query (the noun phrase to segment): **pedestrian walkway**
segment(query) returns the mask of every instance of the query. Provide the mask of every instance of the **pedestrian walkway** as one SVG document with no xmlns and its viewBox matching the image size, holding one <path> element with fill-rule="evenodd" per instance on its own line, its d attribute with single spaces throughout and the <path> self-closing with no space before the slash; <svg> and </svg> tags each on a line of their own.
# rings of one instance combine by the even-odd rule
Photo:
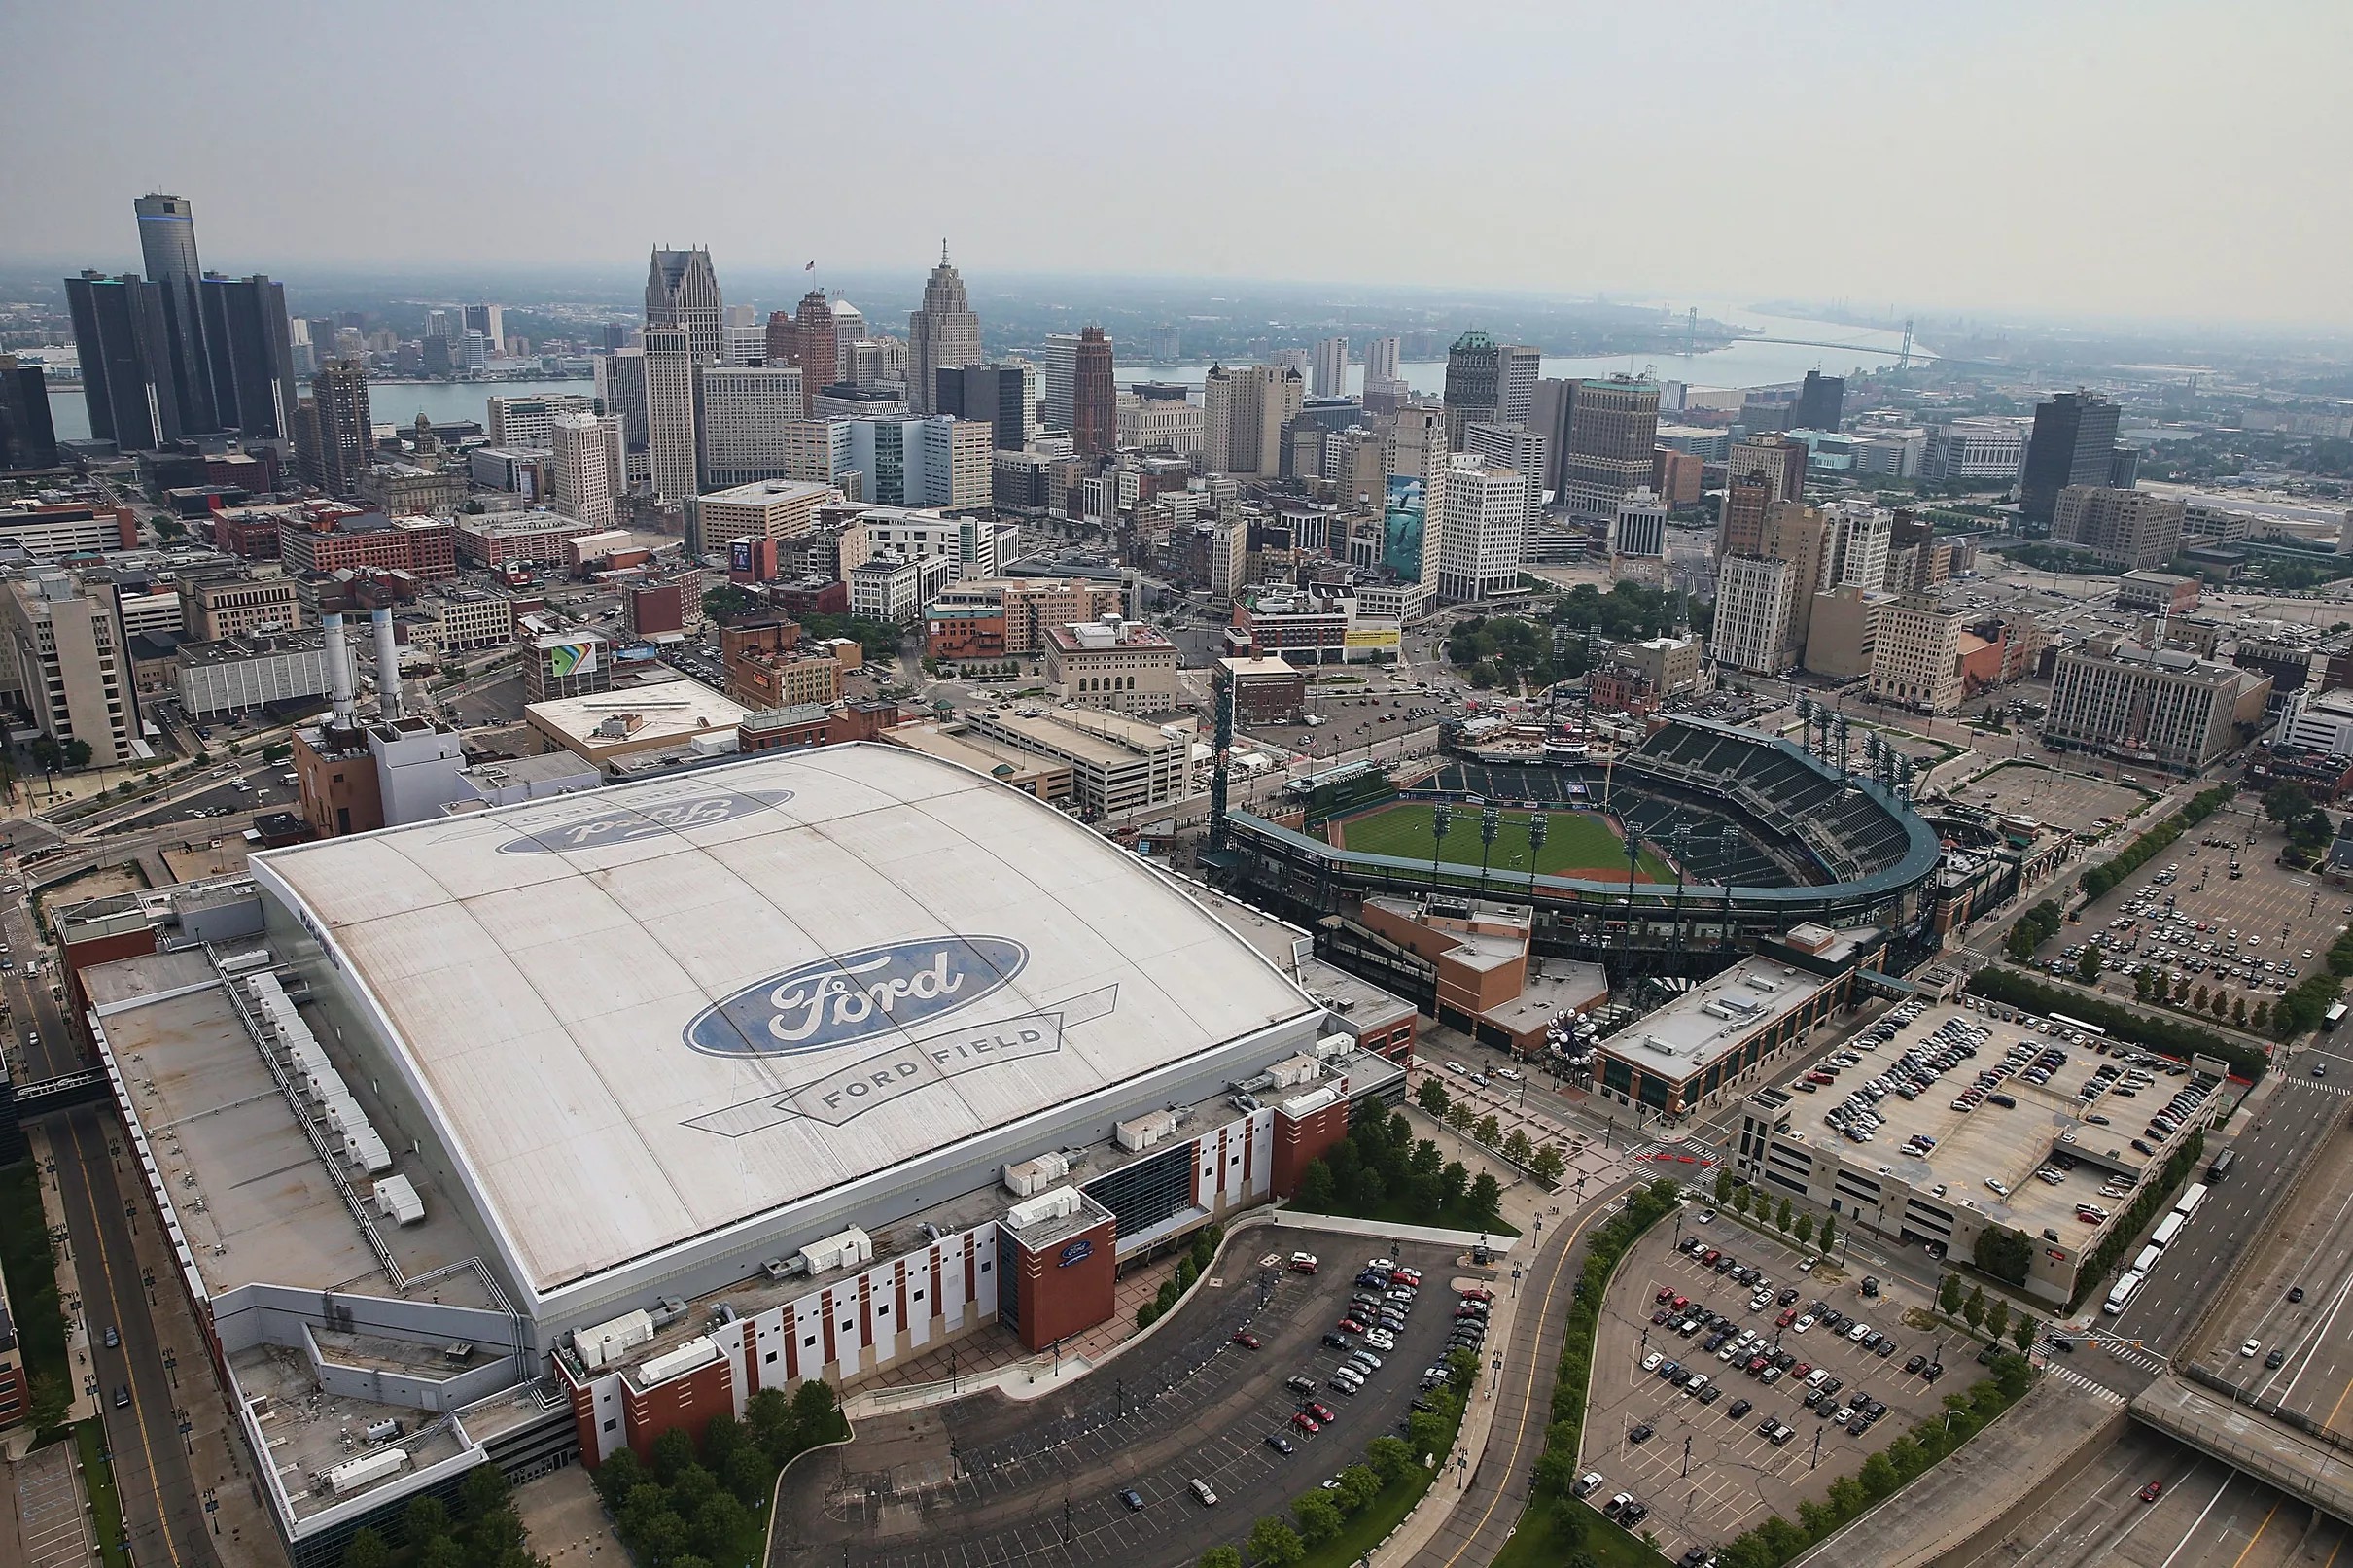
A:
<svg viewBox="0 0 2353 1568">
<path fill-rule="evenodd" d="M 2128 1404 L 2125 1396 L 2062 1364 L 2053 1362 L 2044 1364 L 2043 1370 L 2046 1375 L 2085 1391 L 2096 1399 L 2120 1409 Z"/>
</svg>

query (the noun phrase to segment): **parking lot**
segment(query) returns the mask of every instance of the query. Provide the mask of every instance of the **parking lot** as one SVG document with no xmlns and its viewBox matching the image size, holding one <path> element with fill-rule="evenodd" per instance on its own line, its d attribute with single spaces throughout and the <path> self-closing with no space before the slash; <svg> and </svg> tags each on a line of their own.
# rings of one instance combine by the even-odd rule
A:
<svg viewBox="0 0 2353 1568">
<path fill-rule="evenodd" d="M 863 1420 L 853 1444 L 793 1471 L 781 1513 L 771 1562 L 960 1568 L 1051 1551 L 1057 1560 L 1176 1568 L 1219 1542 L 1239 1543 L 1259 1516 L 1285 1513 L 1291 1500 L 1361 1460 L 1371 1439 L 1400 1431 L 1425 1370 L 1444 1357 L 1459 1284 L 1474 1284 L 1449 1250 L 1408 1243 L 1387 1255 L 1422 1272 L 1423 1288 L 1396 1343 L 1355 1392 L 1335 1384 L 1335 1371 L 1352 1351 L 1328 1345 L 1370 1252 L 1366 1238 L 1283 1228 L 1235 1247 L 1148 1342 L 1039 1400 L 1015 1402 L 991 1394 Z M 1314 1276 L 1290 1272 L 1282 1262 L 1291 1248 L 1312 1249 L 1322 1265 Z M 1311 1400 L 1336 1417 L 1312 1433 L 1293 1419 Z M 1196 1478 L 1216 1495 L 1212 1506 L 1192 1493 Z M 1238 1330 L 1258 1336 L 1256 1349 L 1235 1342 Z"/>
<path fill-rule="evenodd" d="M 2049 826 L 2075 833 L 2093 831 L 2103 819 L 2113 825 L 2145 809 L 2153 797 L 2149 790 L 2069 773 L 2039 763 L 2012 763 L 1973 780 L 1951 793 L 1954 803 L 1985 808 L 2002 814 L 2026 816 Z"/>
<path fill-rule="evenodd" d="M 1622 1265 L 1598 1338 L 1581 1470 L 1601 1479 L 1586 1492 L 1587 1503 L 1604 1510 L 1622 1493 L 1645 1510 L 1632 1528 L 1654 1536 L 1670 1560 L 1694 1546 L 1714 1550 L 1775 1512 L 1786 1517 L 1918 1421 L 1941 1411 L 1940 1394 L 1967 1387 L 1978 1374 L 1968 1341 L 1957 1333 L 1930 1336 L 1903 1327 L 1901 1298 L 1865 1299 L 1859 1279 L 1833 1287 L 1800 1271 L 1801 1254 L 1722 1219 L 1703 1226 L 1690 1209 L 1679 1239 L 1668 1226 L 1650 1232 Z M 1727 1361 L 1737 1339 L 1706 1351 L 1716 1327 L 1676 1328 L 1699 1309 L 1722 1318 L 1725 1331 L 1754 1337 L 1747 1354 Z M 1883 1355 L 1839 1331 L 1831 1314 L 1851 1315 L 1892 1339 Z M 1721 1248 L 1759 1273 L 1757 1286 L 1703 1261 L 1706 1250 Z M 1695 1392 L 1661 1376 L 1668 1359 L 1709 1380 Z M 1941 1366 L 1939 1380 L 1905 1371 L 1914 1356 Z M 1758 1357 L 1786 1358 L 1787 1366 L 1765 1378 L 1772 1362 L 1745 1370 Z M 1867 1424 L 1865 1400 L 1885 1409 Z M 1751 1307 L 1758 1288 L 1773 1292 L 1767 1303 Z M 1791 1434 L 1776 1444 L 1767 1423 Z"/>
<path fill-rule="evenodd" d="M 2273 863 L 2283 839 L 2268 823 L 2258 824 L 2259 806 L 2244 795 L 2186 834 L 2118 888 L 2086 908 L 2081 924 L 2067 926 L 2036 952 L 2037 961 L 2076 974 L 2070 952 L 2091 944 L 2103 954 L 2099 989 L 2124 998 L 2135 994 L 2134 968 L 2152 966 L 2191 985 L 2193 1001 L 2199 987 L 2226 996 L 2233 1020 L 2237 1001 L 2271 1003 L 2310 971 L 2344 928 L 2353 901 L 2312 872 L 2293 872 Z M 2235 881 L 2229 875 L 2234 855 L 2241 873 Z"/>
</svg>

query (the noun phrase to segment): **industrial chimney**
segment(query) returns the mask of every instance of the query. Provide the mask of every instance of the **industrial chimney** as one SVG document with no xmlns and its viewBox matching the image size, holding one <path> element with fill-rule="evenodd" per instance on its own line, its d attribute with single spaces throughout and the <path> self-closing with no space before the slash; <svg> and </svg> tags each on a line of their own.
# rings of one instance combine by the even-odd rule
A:
<svg viewBox="0 0 2353 1568">
<path fill-rule="evenodd" d="M 332 727 L 338 731 L 349 731 L 356 727 L 353 670 L 345 636 L 343 615 L 329 611 L 322 616 L 325 641 L 325 651 L 332 697 Z"/>
<path fill-rule="evenodd" d="M 403 699 L 396 635 L 389 609 L 379 608 L 372 610 L 370 616 L 373 631 L 381 718 L 389 723 L 403 718 Z"/>
</svg>

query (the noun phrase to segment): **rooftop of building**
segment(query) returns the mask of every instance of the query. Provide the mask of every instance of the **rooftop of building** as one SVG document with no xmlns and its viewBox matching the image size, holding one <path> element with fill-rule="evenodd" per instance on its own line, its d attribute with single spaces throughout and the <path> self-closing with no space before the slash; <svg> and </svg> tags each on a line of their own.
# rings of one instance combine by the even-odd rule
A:
<svg viewBox="0 0 2353 1568">
<path fill-rule="evenodd" d="M 1125 619 L 1115 614 L 1108 614 L 1099 620 L 1044 628 L 1045 634 L 1057 649 L 1065 653 L 1118 650 L 1175 650 L 1175 645 L 1160 629 L 1144 621 Z"/>
<path fill-rule="evenodd" d="M 1302 673 L 1279 656 L 1255 657 L 1219 657 L 1217 665 L 1239 679 L 1293 678 L 1300 677 Z"/>
<path fill-rule="evenodd" d="M 836 491 L 829 483 L 780 479 L 756 481 L 705 493 L 701 497 L 702 502 L 735 505 L 765 505 L 803 502 L 817 502 L 831 498 Z"/>
<path fill-rule="evenodd" d="M 858 745 L 746 759 L 721 768 L 257 854 L 250 872 L 267 893 L 309 919 L 336 971 L 379 1007 L 389 1038 L 525 1283 L 545 1291 L 784 1207 L 871 1181 L 882 1192 L 896 1167 L 1049 1110 L 1057 1113 L 1317 1010 L 1288 977 L 1134 856 L 1022 793 L 903 749 Z M 970 1043 L 1012 1022 L 1041 1022 L 1033 1051 L 979 1055 Z M 867 1099 L 868 1068 L 887 1056 L 896 1093 Z M 981 1021 L 975 1035 L 931 1024 L 967 1008 Z"/>
<path fill-rule="evenodd" d="M 1123 766 L 1169 747 L 1190 745 L 1190 726 L 1163 726 L 1100 710 L 1057 708 L 1029 704 L 1018 708 L 973 712 L 966 716 L 968 727 L 1036 744 L 1085 762 L 1107 767 Z M 1173 728 L 1185 728 L 1186 734 L 1174 737 L 1165 732 Z"/>
<path fill-rule="evenodd" d="M 244 662 L 251 659 L 290 653 L 319 650 L 324 647 L 324 632 L 316 628 L 298 631 L 268 634 L 257 633 L 210 642 L 182 642 L 179 645 L 180 655 L 186 665 L 193 668 Z"/>
<path fill-rule="evenodd" d="M 746 733 L 755 734 L 793 728 L 825 721 L 829 713 L 828 705 L 821 703 L 808 703 L 747 713 L 739 722 L 740 729 Z"/>
<path fill-rule="evenodd" d="M 2232 665 L 2205 659 L 2184 649 L 2169 646 L 2154 648 L 2109 633 L 2061 651 L 2060 659 L 2095 660 L 2143 667 L 2152 671 L 2185 679 L 2201 679 L 2215 685 L 2235 684 L 2252 674 Z"/>
<path fill-rule="evenodd" d="M 526 706 L 525 714 L 534 725 L 583 745 L 623 741 L 641 747 L 664 741 L 683 742 L 698 734 L 738 725 L 751 711 L 703 683 L 684 678 L 630 688 L 549 700 Z M 630 720 L 621 733 L 602 734 L 623 719 Z"/>
<path fill-rule="evenodd" d="M 1762 955 L 1750 955 L 1599 1042 L 1604 1050 L 1670 1079 L 1689 1080 L 1739 1044 L 1798 1011 L 1829 982 L 1828 978 Z"/>
<path fill-rule="evenodd" d="M 515 513 L 488 513 L 466 516 L 458 520 L 459 531 L 478 538 L 502 538 L 533 535 L 555 531 L 570 531 L 577 535 L 600 532 L 577 519 L 549 509 L 541 508 Z"/>
</svg>

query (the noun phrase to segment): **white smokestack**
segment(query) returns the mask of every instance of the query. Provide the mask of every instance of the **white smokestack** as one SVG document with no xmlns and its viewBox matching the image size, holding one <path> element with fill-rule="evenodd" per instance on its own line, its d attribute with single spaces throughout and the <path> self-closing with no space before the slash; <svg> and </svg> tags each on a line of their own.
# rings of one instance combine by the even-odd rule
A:
<svg viewBox="0 0 2353 1568">
<path fill-rule="evenodd" d="M 345 638 L 343 615 L 330 611 L 322 616 L 325 639 L 325 651 L 332 697 L 332 724 L 334 729 L 348 731 L 356 726 L 353 670 Z"/>
<path fill-rule="evenodd" d="M 389 609 L 375 609 L 370 615 L 374 639 L 381 717 L 387 721 L 399 720 L 403 715 L 402 684 L 399 667 L 397 642 Z"/>
</svg>

